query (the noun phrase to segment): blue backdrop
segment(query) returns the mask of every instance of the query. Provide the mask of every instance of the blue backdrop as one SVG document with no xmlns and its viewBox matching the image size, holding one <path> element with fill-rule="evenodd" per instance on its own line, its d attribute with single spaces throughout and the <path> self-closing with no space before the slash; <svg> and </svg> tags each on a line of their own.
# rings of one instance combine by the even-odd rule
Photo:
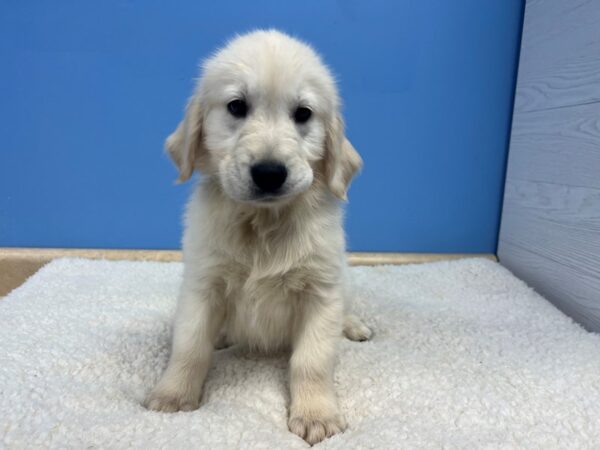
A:
<svg viewBox="0 0 600 450">
<path fill-rule="evenodd" d="M 346 222 L 351 250 L 359 251 L 454 252 L 495 252 L 496 246 L 523 5 L 521 0 L 284 1 L 275 0 L 202 2 L 189 0 L 173 2 L 140 0 L 82 1 L 0 1 L 0 246 L 143 248 L 178 248 L 182 208 L 191 185 L 175 186 L 176 171 L 162 150 L 163 140 L 176 126 L 197 74 L 197 63 L 232 35 L 258 27 L 277 27 L 313 43 L 339 77 L 349 136 L 365 160 L 365 169 L 352 187 Z"/>
</svg>

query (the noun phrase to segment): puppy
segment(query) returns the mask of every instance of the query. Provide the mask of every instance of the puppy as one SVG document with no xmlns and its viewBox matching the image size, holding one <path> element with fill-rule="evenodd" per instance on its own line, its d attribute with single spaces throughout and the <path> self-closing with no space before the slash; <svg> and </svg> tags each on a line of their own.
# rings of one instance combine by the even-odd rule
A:
<svg viewBox="0 0 600 450">
<path fill-rule="evenodd" d="M 166 372 L 144 403 L 149 409 L 168 412 L 196 410 L 214 349 L 229 344 L 242 344 L 259 351 L 291 350 L 289 430 L 313 444 L 346 428 L 339 408 L 333 384 L 336 344 L 342 333 L 351 340 L 367 340 L 372 332 L 354 316 L 345 314 L 345 242 L 343 230 L 341 200 L 345 200 L 349 183 L 362 164 L 360 156 L 346 138 L 334 79 L 317 54 L 308 46 L 284 34 L 272 31 L 257 31 L 237 38 L 203 64 L 203 74 L 188 104 L 184 118 L 165 144 L 180 173 L 179 181 L 186 181 L 196 169 L 204 174 L 187 205 L 183 243 L 184 272 L 174 327 L 172 351 Z"/>
</svg>

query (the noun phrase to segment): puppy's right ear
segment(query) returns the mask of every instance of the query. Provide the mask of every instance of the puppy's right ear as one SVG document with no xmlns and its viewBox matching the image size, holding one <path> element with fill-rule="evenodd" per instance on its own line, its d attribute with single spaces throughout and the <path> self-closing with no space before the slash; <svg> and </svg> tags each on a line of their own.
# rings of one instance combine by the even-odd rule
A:
<svg viewBox="0 0 600 450">
<path fill-rule="evenodd" d="M 183 120 L 179 124 L 175 131 L 166 139 L 165 146 L 167 152 L 174 162 L 179 171 L 178 183 L 184 182 L 190 178 L 194 169 L 206 152 L 203 141 L 202 128 L 202 110 L 196 94 L 188 102 Z"/>
</svg>

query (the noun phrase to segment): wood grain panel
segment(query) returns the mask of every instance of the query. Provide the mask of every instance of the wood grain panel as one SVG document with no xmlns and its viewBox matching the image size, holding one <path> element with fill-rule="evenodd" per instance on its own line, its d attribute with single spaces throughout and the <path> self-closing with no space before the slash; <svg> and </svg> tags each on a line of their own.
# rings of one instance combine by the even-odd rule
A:
<svg viewBox="0 0 600 450">
<path fill-rule="evenodd" d="M 527 0 L 525 10 L 521 49 L 521 56 L 520 75 L 539 74 L 551 67 L 555 66 L 558 61 L 564 61 L 570 57 L 575 59 L 592 57 L 594 47 L 600 40 L 600 30 L 598 24 L 600 16 L 597 0 Z"/>
<path fill-rule="evenodd" d="M 498 251 L 499 261 L 562 309 L 591 330 L 600 331 L 600 0 L 526 0 L 522 41 Z"/>
<path fill-rule="evenodd" d="M 515 99 L 515 112 L 521 112 L 560 108 L 600 101 L 600 58 L 580 58 L 576 60 L 574 56 L 563 61 L 557 61 L 555 65 L 547 68 L 543 73 L 523 75 L 522 80 L 517 90 L 517 95 Z M 600 55 L 600 40 L 594 46 L 594 51 Z"/>
<path fill-rule="evenodd" d="M 600 57 L 600 10 L 597 0 L 543 0 L 526 2 L 517 91 L 514 110 L 518 112 L 571 106 L 600 100 Z"/>
<path fill-rule="evenodd" d="M 540 255 L 514 244 L 504 241 L 498 255 L 502 264 L 509 268 L 516 276 L 524 280 L 538 292 L 565 313 L 590 330 L 596 331 L 600 330 L 600 300 L 598 296 L 598 284 L 582 273 L 579 267 L 574 267 L 555 261 L 549 261 L 546 255 Z"/>
<path fill-rule="evenodd" d="M 561 109 L 514 114 L 509 156 L 508 177 L 515 179 L 555 183 L 600 188 L 600 107 L 599 103 Z"/>
<path fill-rule="evenodd" d="M 593 189 L 552 184 L 516 181 L 508 181 L 505 191 L 505 201 L 510 207 L 505 212 L 502 223 L 501 240 L 522 247 L 546 258 L 550 261 L 579 270 L 582 279 L 587 280 L 585 285 L 592 286 L 599 282 L 600 254 L 600 189 Z"/>
</svg>

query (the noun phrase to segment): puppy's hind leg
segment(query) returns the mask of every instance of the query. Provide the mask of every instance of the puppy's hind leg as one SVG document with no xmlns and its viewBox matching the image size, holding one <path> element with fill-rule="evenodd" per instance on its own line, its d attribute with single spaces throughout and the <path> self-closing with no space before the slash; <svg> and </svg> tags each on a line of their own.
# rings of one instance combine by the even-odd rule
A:
<svg viewBox="0 0 600 450">
<path fill-rule="evenodd" d="M 343 333 L 346 338 L 353 341 L 365 341 L 369 340 L 372 336 L 372 330 L 365 325 L 358 317 L 352 314 L 346 314 L 344 318 L 343 329 Z"/>
</svg>

